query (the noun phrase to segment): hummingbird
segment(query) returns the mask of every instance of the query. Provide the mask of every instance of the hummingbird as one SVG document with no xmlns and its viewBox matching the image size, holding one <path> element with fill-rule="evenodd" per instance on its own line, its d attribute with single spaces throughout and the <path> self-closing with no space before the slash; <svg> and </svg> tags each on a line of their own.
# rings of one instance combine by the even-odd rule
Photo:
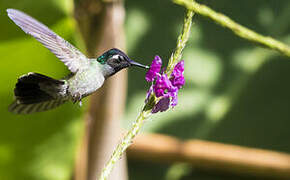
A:
<svg viewBox="0 0 290 180">
<path fill-rule="evenodd" d="M 77 102 L 81 103 L 81 99 L 97 91 L 103 84 L 106 79 L 123 69 L 128 67 L 135 66 L 148 69 L 149 67 L 136 62 L 132 60 L 122 51 L 116 48 L 110 49 L 97 58 L 88 58 L 72 45 L 51 30 L 46 26 L 30 16 L 18 10 L 12 9 L 7 9 L 7 12 L 10 19 L 26 33 L 32 36 L 47 48 L 59 59 L 67 66 L 71 73 L 66 77 L 59 80 L 37 73 L 33 72 L 23 75 L 18 79 L 14 90 L 15 100 L 9 107 L 9 111 L 16 114 L 27 114 L 49 110 L 57 107 L 68 101 Z"/>
</svg>

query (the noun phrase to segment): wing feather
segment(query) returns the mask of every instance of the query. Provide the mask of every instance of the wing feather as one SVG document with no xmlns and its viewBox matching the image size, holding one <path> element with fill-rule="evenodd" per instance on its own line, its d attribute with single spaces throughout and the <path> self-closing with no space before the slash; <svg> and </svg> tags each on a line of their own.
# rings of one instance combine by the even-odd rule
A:
<svg viewBox="0 0 290 180">
<path fill-rule="evenodd" d="M 7 9 L 8 16 L 13 20 L 15 24 L 19 26 L 24 32 L 32 36 L 40 42 L 59 58 L 68 68 L 71 72 L 75 73 L 82 67 L 86 67 L 89 61 L 84 54 L 83 54 L 72 45 L 59 36 L 51 30 L 46 26 L 28 15 L 18 10 L 12 9 Z"/>
</svg>

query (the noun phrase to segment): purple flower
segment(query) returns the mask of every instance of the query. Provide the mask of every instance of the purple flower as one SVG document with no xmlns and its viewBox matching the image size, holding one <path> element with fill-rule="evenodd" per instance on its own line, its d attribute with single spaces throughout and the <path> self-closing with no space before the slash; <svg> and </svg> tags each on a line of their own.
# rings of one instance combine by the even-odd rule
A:
<svg viewBox="0 0 290 180">
<path fill-rule="evenodd" d="M 176 92 L 172 92 L 171 97 L 172 97 L 171 102 L 170 106 L 171 105 L 173 107 L 177 105 L 178 101 L 178 96 L 177 98 L 178 90 L 174 91 Z"/>
<path fill-rule="evenodd" d="M 183 60 L 176 64 L 170 76 L 170 78 L 168 78 L 167 74 L 164 73 L 164 71 L 160 73 L 162 61 L 160 57 L 156 55 L 151 65 L 150 68 L 146 74 L 145 78 L 148 82 L 152 82 L 156 79 L 155 83 L 152 84 L 148 92 L 147 91 L 146 103 L 150 97 L 153 92 L 158 99 L 158 101 L 154 106 L 152 110 L 152 113 L 162 112 L 167 110 L 170 106 L 173 107 L 177 105 L 178 100 L 177 95 L 178 95 L 178 91 L 185 83 L 184 74 L 183 76 L 184 70 L 184 62 Z"/>
<path fill-rule="evenodd" d="M 184 60 L 182 60 L 176 64 L 171 75 L 170 80 L 173 86 L 177 87 L 179 90 L 185 83 L 185 81 L 183 73 L 184 71 Z"/>
<path fill-rule="evenodd" d="M 154 80 L 157 75 L 158 74 L 159 74 L 161 68 L 162 62 L 161 58 L 159 56 L 155 56 L 154 60 L 153 60 L 151 65 L 148 71 L 145 76 L 146 81 L 150 82 L 154 81 Z"/>
<path fill-rule="evenodd" d="M 155 92 L 156 97 L 160 97 L 166 95 L 164 94 L 169 94 L 169 92 L 171 92 L 174 88 L 171 83 L 166 74 L 162 74 L 164 75 L 158 75 L 157 77 L 156 82 L 153 86 L 154 94 Z"/>
<path fill-rule="evenodd" d="M 150 86 L 149 90 L 147 92 L 145 103 L 147 103 L 150 97 L 152 92 L 153 92 L 153 86 Z"/>
<path fill-rule="evenodd" d="M 161 99 L 160 99 L 157 104 L 153 107 L 152 112 L 152 113 L 156 113 L 160 111 L 161 112 L 165 111 L 169 108 L 170 104 L 170 99 L 169 97 L 165 97 Z"/>
<path fill-rule="evenodd" d="M 176 65 L 175 64 L 174 71 L 177 71 L 183 73 L 184 71 L 184 60 L 179 61 Z"/>
</svg>

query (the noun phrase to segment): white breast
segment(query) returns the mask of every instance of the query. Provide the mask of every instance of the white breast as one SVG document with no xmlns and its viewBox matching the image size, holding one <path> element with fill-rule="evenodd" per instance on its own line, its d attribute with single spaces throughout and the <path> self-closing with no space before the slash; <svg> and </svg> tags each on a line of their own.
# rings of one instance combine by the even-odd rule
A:
<svg viewBox="0 0 290 180">
<path fill-rule="evenodd" d="M 68 84 L 69 86 L 68 90 L 71 95 L 71 96 L 80 95 L 83 97 L 88 95 L 94 92 L 102 86 L 104 82 L 105 78 L 99 66 L 95 63 L 93 63 L 89 68 L 81 69 L 83 70 L 77 72 L 73 77 L 68 80 Z"/>
</svg>

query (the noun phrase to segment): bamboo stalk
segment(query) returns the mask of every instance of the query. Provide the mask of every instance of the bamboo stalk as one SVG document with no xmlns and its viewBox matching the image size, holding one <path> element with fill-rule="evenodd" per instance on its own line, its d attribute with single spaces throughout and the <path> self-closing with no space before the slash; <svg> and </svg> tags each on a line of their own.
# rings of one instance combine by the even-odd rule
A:
<svg viewBox="0 0 290 180">
<path fill-rule="evenodd" d="M 128 157 L 134 159 L 155 162 L 169 163 L 182 162 L 189 163 L 195 167 L 212 170 L 216 170 L 238 174 L 243 175 L 248 175 L 285 179 L 290 179 L 290 155 L 285 153 L 246 147 L 199 140 L 194 140 L 182 141 L 172 137 L 158 134 L 143 134 L 138 136 L 132 145 L 128 148 L 127 153 Z"/>
</svg>

